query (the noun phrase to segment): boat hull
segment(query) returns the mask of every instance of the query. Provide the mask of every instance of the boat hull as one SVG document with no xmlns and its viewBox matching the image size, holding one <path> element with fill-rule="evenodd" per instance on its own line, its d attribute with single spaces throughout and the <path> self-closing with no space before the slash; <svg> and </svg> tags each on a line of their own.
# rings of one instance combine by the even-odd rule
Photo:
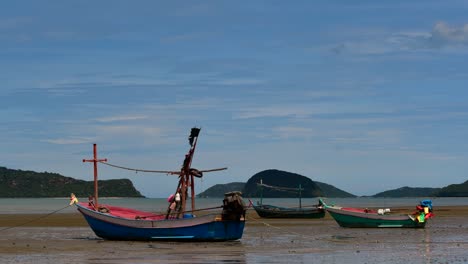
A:
<svg viewBox="0 0 468 264">
<path fill-rule="evenodd" d="M 341 227 L 362 228 L 424 228 L 426 223 L 427 222 L 419 222 L 414 220 L 408 215 L 383 215 L 367 213 L 353 212 L 342 210 L 338 208 L 329 207 L 325 207 L 326 210 L 334 219 Z"/>
<path fill-rule="evenodd" d="M 325 215 L 325 210 L 321 208 L 316 207 L 310 208 L 287 208 L 267 205 L 253 206 L 259 216 L 265 218 L 323 218 Z"/>
<path fill-rule="evenodd" d="M 81 212 L 91 228 L 99 238 L 111 240 L 165 240 L 188 241 L 218 241 L 237 240 L 242 237 L 245 224 L 243 217 L 239 220 L 222 220 L 221 215 L 207 215 L 199 217 L 194 217 L 178 219 L 156 220 L 130 219 L 112 216 L 112 215 L 95 211 L 80 205 L 77 205 L 79 211 Z"/>
</svg>

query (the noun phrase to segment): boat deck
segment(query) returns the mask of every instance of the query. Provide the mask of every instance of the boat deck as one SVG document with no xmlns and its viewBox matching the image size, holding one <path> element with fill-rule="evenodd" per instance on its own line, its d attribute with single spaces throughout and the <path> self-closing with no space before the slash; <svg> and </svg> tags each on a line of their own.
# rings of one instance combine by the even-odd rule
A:
<svg viewBox="0 0 468 264">
<path fill-rule="evenodd" d="M 165 219 L 165 215 L 151 213 L 151 212 L 142 211 L 133 209 L 115 206 L 105 205 L 99 205 L 100 211 L 100 212 L 105 213 L 107 213 L 113 216 L 122 218 L 131 219 L 157 220 L 161 220 Z M 94 207 L 84 202 L 83 202 L 78 203 L 82 206 L 87 208 L 94 211 Z"/>
</svg>

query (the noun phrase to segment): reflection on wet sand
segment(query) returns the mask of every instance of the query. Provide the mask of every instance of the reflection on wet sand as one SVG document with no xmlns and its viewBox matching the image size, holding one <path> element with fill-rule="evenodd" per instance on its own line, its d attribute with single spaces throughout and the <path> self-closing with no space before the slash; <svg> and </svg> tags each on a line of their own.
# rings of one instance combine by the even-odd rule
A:
<svg viewBox="0 0 468 264">
<path fill-rule="evenodd" d="M 65 215 L 43 222 L 41 226 L 21 227 L 5 230 L 0 237 L 0 256 L 3 263 L 170 263 L 406 263 L 468 263 L 468 231 L 465 214 L 468 210 L 458 208 L 456 214 L 449 211 L 441 211 L 425 229 L 379 229 L 341 228 L 328 216 L 323 219 L 260 219 L 253 214 L 249 215 L 243 238 L 239 241 L 223 242 L 199 242 L 195 243 L 163 242 L 106 241 L 96 237 L 87 225 L 63 227 L 54 223 L 63 224 L 63 220 L 75 217 L 80 220 L 79 215 L 69 216 Z M 0 223 L 8 223 L 5 217 L 0 214 Z"/>
<path fill-rule="evenodd" d="M 423 255 L 426 259 L 425 263 L 431 263 L 431 235 L 429 230 L 428 229 L 424 229 L 424 248 L 425 250 Z"/>
</svg>

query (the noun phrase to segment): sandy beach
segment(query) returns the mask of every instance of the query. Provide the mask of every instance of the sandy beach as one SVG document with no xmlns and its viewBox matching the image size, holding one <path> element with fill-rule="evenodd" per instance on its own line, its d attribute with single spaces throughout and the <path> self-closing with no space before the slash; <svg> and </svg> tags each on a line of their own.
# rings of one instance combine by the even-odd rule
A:
<svg viewBox="0 0 468 264">
<path fill-rule="evenodd" d="M 267 219 L 259 218 L 253 209 L 248 211 L 247 222 L 243 238 L 238 241 L 209 243 L 108 241 L 97 238 L 79 213 L 59 213 L 43 217 L 38 214 L 0 214 L 0 249 L 1 263 L 409 263 L 468 263 L 468 206 L 445 207 L 435 207 L 436 217 L 429 222 L 425 229 L 356 229 L 342 228 L 328 215 L 323 219 Z M 399 211 L 412 210 L 412 208 L 395 209 Z"/>
</svg>

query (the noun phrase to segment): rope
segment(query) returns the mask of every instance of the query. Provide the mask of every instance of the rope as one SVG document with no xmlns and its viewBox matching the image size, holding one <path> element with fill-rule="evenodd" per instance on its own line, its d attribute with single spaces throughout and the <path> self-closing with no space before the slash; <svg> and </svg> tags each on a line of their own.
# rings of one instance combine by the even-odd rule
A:
<svg viewBox="0 0 468 264">
<path fill-rule="evenodd" d="M 123 169 L 138 172 L 142 172 L 159 173 L 165 173 L 169 175 L 173 175 L 180 174 L 180 172 L 172 171 L 151 170 L 138 169 L 126 167 L 116 165 L 112 164 L 106 162 L 98 161 L 99 162 L 102 164 L 113 167 L 121 169 Z"/>
<path fill-rule="evenodd" d="M 138 169 L 126 167 L 108 163 L 109 162 L 97 161 L 100 163 L 108 166 L 117 168 L 122 169 L 138 172 L 158 173 L 164 173 L 170 175 L 179 175 L 182 173 L 179 171 L 172 171 L 152 170 Z M 201 172 L 211 172 L 225 170 L 227 169 L 227 167 L 223 167 L 223 168 L 210 169 L 206 170 L 198 170 Z"/>
<path fill-rule="evenodd" d="M 60 209 L 59 209 L 47 214 L 26 222 L 24 223 L 9 227 L 1 229 L 0 228 L 0 232 L 10 229 L 26 225 L 30 223 L 34 222 L 47 217 L 58 212 L 63 210 L 69 207 L 71 205 L 68 205 L 64 207 Z"/>
<path fill-rule="evenodd" d="M 312 238 L 316 239 L 316 237 L 308 236 L 302 233 L 292 232 L 294 231 L 287 230 L 283 228 L 272 225 L 263 221 L 258 220 L 260 219 L 249 217 L 248 220 L 246 216 L 246 220 L 257 222 L 262 224 L 268 227 L 270 227 L 283 232 L 287 234 L 290 234 L 299 236 L 305 238 Z"/>
<path fill-rule="evenodd" d="M 216 209 L 223 208 L 223 206 L 219 206 L 215 207 L 205 208 L 193 210 L 187 210 L 183 212 L 172 212 L 168 215 L 175 215 L 187 213 L 191 213 L 199 211 L 203 211 Z M 137 215 L 140 217 L 144 219 L 145 218 L 158 216 L 168 214 L 164 212 L 155 212 L 157 213 L 146 215 Z"/>
<path fill-rule="evenodd" d="M 211 210 L 216 209 L 223 208 L 223 206 L 218 206 L 216 207 L 204 208 L 200 209 L 185 211 L 186 212 L 195 212 L 200 211 Z"/>
<path fill-rule="evenodd" d="M 297 192 L 301 190 L 304 190 L 304 188 L 294 188 L 286 187 L 272 186 L 270 185 L 257 183 L 258 187 L 259 186 L 265 187 L 273 189 L 280 191 L 288 191 Z"/>
</svg>

